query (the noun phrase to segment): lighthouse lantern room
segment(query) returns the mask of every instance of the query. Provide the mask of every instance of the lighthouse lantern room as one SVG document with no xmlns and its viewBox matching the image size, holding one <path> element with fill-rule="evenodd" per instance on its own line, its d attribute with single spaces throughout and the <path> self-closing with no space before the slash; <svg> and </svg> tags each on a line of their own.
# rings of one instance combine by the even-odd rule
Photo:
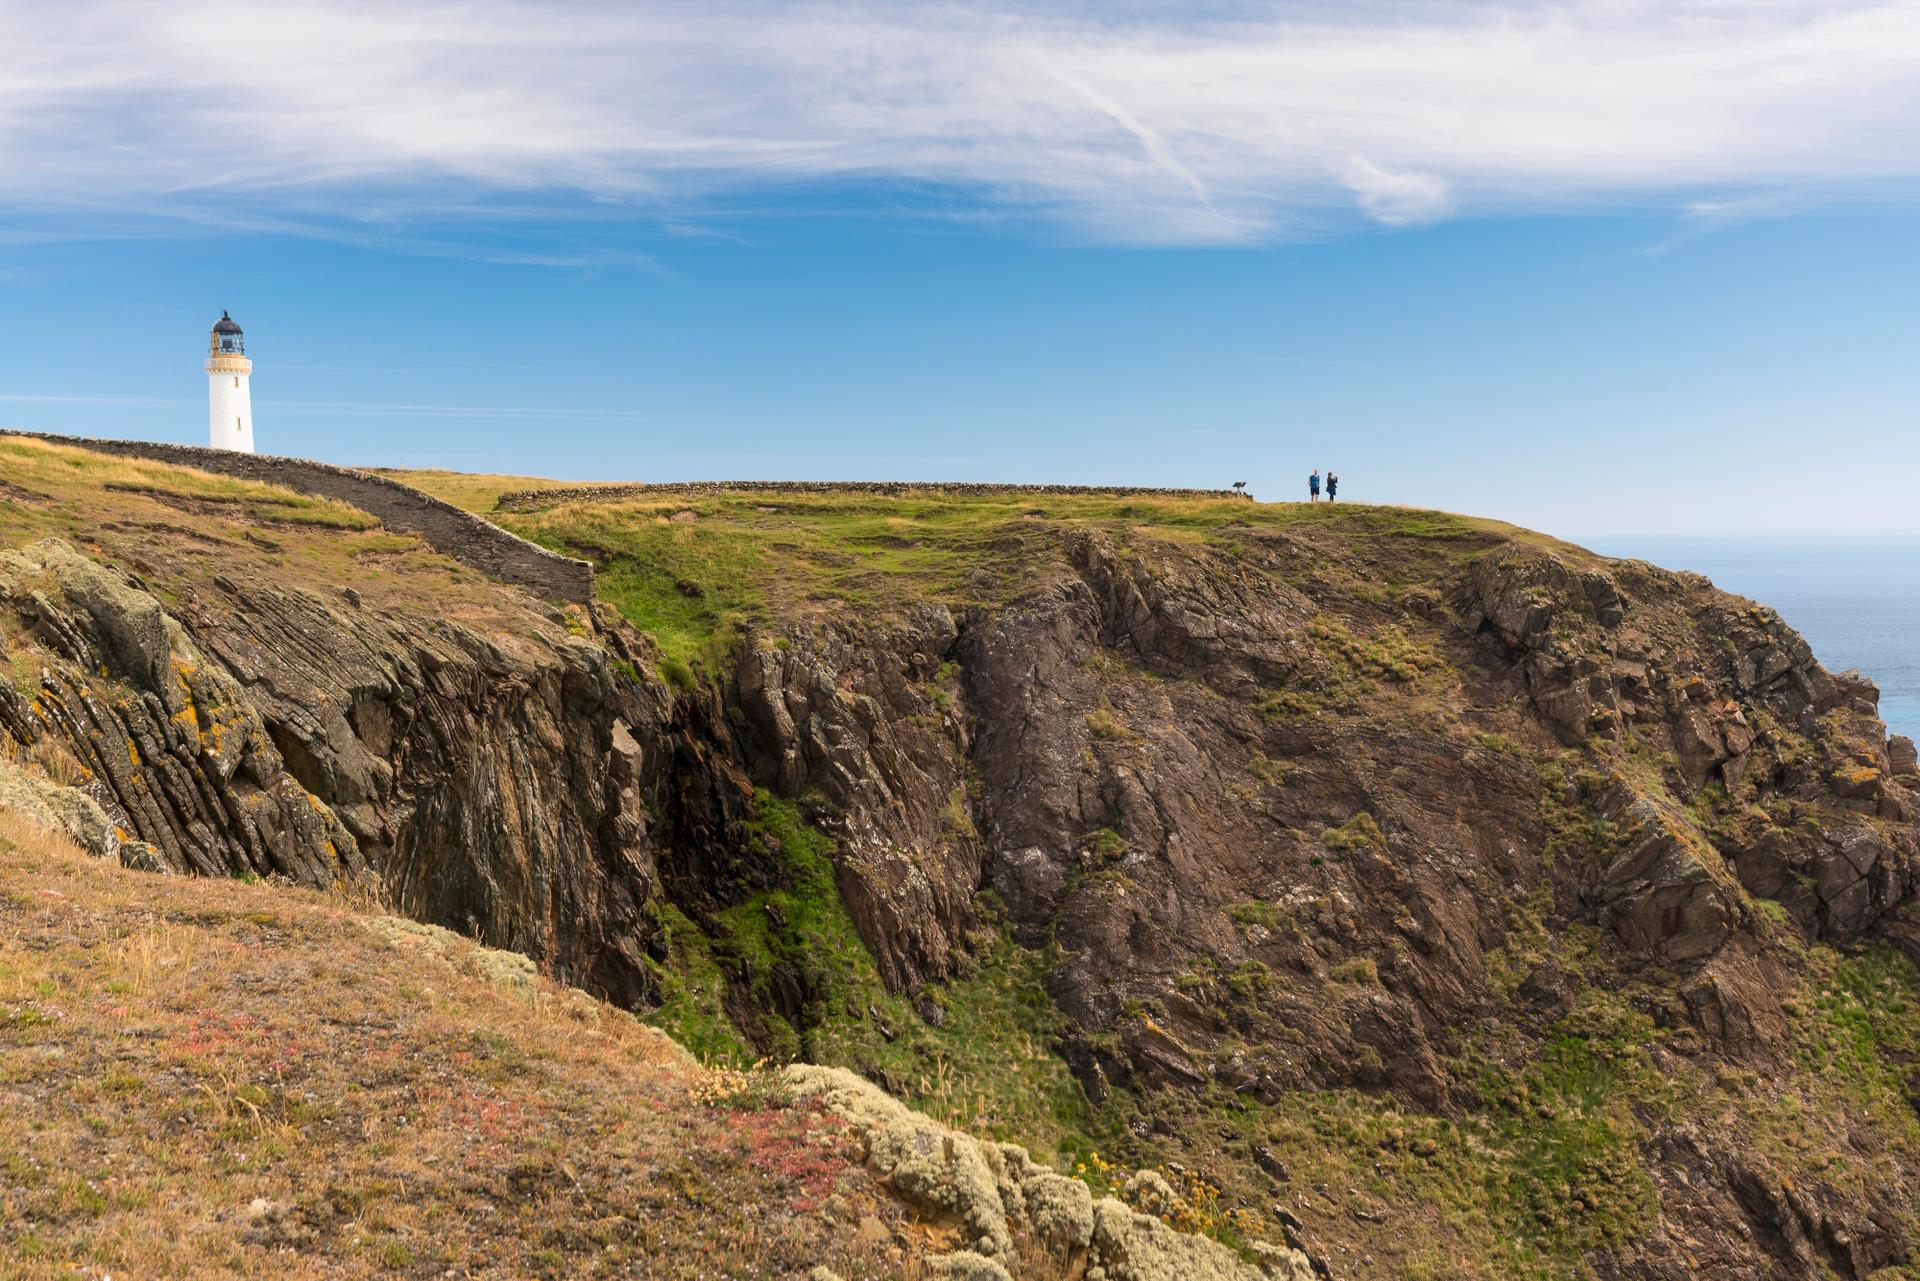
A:
<svg viewBox="0 0 1920 1281">
<path fill-rule="evenodd" d="M 209 378 L 210 442 L 213 447 L 246 452 L 254 452 L 254 438 L 249 385 L 252 362 L 246 357 L 242 329 L 225 311 L 212 328 L 205 370 Z"/>
</svg>

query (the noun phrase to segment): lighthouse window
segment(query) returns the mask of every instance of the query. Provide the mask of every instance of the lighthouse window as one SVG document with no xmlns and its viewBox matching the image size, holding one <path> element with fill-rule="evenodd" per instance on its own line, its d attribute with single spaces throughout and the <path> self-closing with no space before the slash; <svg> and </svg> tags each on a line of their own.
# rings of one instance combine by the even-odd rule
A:
<svg viewBox="0 0 1920 1281">
<path fill-rule="evenodd" d="M 236 417 L 236 430 L 243 430 L 243 423 L 241 417 Z"/>
<path fill-rule="evenodd" d="M 238 376 L 234 376 L 233 384 L 236 389 L 239 385 Z"/>
</svg>

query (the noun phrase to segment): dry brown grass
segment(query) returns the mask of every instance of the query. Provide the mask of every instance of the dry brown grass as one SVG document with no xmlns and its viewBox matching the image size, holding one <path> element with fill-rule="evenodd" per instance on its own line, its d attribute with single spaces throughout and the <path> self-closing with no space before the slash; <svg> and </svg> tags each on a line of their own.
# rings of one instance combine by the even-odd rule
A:
<svg viewBox="0 0 1920 1281">
<path fill-rule="evenodd" d="M 123 1277 L 740 1277 L 792 1275 L 826 1263 L 848 1278 L 912 1275 L 929 1238 L 870 1180 L 839 1123 L 752 1092 L 711 1091 L 708 1076 L 669 1041 L 624 1013 L 544 980 L 443 931 L 369 927 L 380 918 L 321 895 L 279 887 L 126 873 L 0 811 L 0 1277 Z"/>
<path fill-rule="evenodd" d="M 572 482 L 530 477 L 459 472 L 441 469 L 369 468 L 367 470 L 428 493 L 446 502 L 483 516 L 491 513 L 503 493 L 518 490 L 565 488 L 593 482 Z"/>
<path fill-rule="evenodd" d="M 0 438 L 0 464 L 12 485 L 24 493 L 13 496 L 30 504 L 33 495 L 56 495 L 75 481 L 113 491 L 231 506 L 261 519 L 355 530 L 377 527 L 378 519 L 346 503 L 301 494 L 283 486 L 228 477 L 163 462 L 122 458 L 26 438 Z"/>
<path fill-rule="evenodd" d="M 23 747 L 10 738 L 0 738 L 0 752 L 15 763 L 62 786 L 72 787 L 83 786 L 93 780 L 93 772 L 83 765 L 64 741 L 48 736 Z M 37 689 L 37 676 L 28 681 L 15 681 L 17 688 Z"/>
<path fill-rule="evenodd" d="M 370 609 L 465 623 L 514 651 L 533 635 L 562 635 L 520 593 L 434 552 L 417 535 L 389 532 L 367 513 L 341 503 L 299 495 L 293 491 L 162 463 L 123 459 L 28 439 L 0 437 L 0 551 L 50 537 L 62 538 L 95 558 L 136 574 L 169 607 L 221 592 L 217 579 L 298 585 L 328 598 L 351 586 Z"/>
</svg>

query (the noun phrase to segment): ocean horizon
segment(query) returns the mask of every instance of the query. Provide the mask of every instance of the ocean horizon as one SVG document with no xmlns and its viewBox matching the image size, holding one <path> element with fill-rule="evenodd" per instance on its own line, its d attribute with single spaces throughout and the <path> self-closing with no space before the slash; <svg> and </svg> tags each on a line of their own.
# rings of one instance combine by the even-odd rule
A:
<svg viewBox="0 0 1920 1281">
<path fill-rule="evenodd" d="M 1920 739 L 1920 535 L 1823 535 L 1607 536 L 1578 541 L 1603 555 L 1643 559 L 1669 569 L 1698 571 L 1723 589 L 1772 607 L 1807 640 L 1821 663 L 1833 672 L 1857 668 L 1881 689 L 1881 714 L 1890 732 Z"/>
</svg>

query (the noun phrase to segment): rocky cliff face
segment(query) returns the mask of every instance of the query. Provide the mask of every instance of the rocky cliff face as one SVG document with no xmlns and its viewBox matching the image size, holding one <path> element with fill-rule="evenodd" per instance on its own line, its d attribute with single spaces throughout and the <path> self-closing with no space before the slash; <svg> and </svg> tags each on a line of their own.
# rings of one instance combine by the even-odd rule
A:
<svg viewBox="0 0 1920 1281">
<path fill-rule="evenodd" d="M 50 656 L 27 688 L 0 692 L 0 725 L 24 744 L 56 737 L 94 778 L 90 789 L 116 827 L 149 843 L 166 869 L 193 873 L 278 875 L 317 888 L 367 879 L 407 913 L 540 958 L 556 972 L 632 1004 L 650 994 L 642 959 L 657 930 L 647 904 L 656 890 L 644 793 L 649 761 L 631 731 L 660 710 L 622 692 L 608 650 L 544 625 L 514 654 L 468 626 L 366 608 L 354 595 L 320 594 L 239 576 L 221 576 L 172 613 L 139 585 L 51 540 L 31 545 L 0 566 L 0 599 Z"/>
<path fill-rule="evenodd" d="M 1485 1119 L 1510 1142 L 1531 1124 L 1593 1128 L 1565 1169 L 1502 1174 L 1544 1184 L 1517 1193 L 1554 1275 L 1860 1277 L 1910 1259 L 1919 1150 L 1910 1115 L 1873 1113 L 1917 1092 L 1894 1053 L 1890 1095 L 1841 1097 L 1816 1063 L 1835 1028 L 1813 1017 L 1837 947 L 1911 942 L 1920 788 L 1909 743 L 1885 736 L 1867 680 L 1827 673 L 1776 615 L 1691 577 L 1465 527 L 1442 540 L 1237 530 L 1231 548 L 1187 546 L 1143 531 L 1064 529 L 1034 589 L 990 609 L 918 609 L 889 624 L 810 625 L 747 644 L 733 691 L 745 715 L 749 763 L 771 787 L 815 797 L 819 820 L 838 836 L 840 885 L 890 983 L 934 986 L 955 971 L 976 886 L 993 890 L 1017 939 L 1049 951 L 1046 989 L 1066 1022 L 1056 1045 L 1094 1104 L 1120 1107 L 1143 1146 L 1199 1162 L 1251 1202 L 1289 1194 L 1346 1271 L 1393 1276 L 1360 1192 L 1303 1188 L 1272 1150 L 1216 1116 L 1355 1089 L 1429 1116 Z M 1816 1113 L 1799 1140 L 1779 1142 L 1759 1116 L 1785 1099 Z M 1540 1069 L 1540 1054 L 1565 1053 L 1595 1079 L 1573 1087 Z M 1374 1195 L 1420 1194 L 1416 1178 L 1384 1181 Z"/>
<path fill-rule="evenodd" d="M 0 679 L 0 746 L 64 763 L 57 772 L 83 782 L 105 821 L 98 847 L 139 865 L 200 874 L 279 876 L 310 887 L 358 886 L 416 917 L 537 958 L 556 975 L 633 1007 L 655 998 L 647 953 L 662 953 L 655 854 L 666 831 L 681 852 L 726 845 L 744 810 L 747 786 L 730 764 L 727 732 L 638 672 L 620 631 L 598 631 L 585 610 L 562 611 L 478 578 L 410 538 L 394 538 L 355 513 L 170 467 L 117 465 L 33 442 L 8 444 L 17 481 L 0 507 L 0 635 L 9 665 Z"/>
<path fill-rule="evenodd" d="M 1703 989 L 1746 964 L 1757 931 L 1751 896 L 1775 901 L 1813 937 L 1845 942 L 1886 923 L 1915 893 L 1915 772 L 1909 745 L 1886 737 L 1864 678 L 1828 674 L 1773 612 L 1662 570 L 1489 541 L 1486 552 L 1384 601 L 1299 590 L 1283 574 L 1305 556 L 1322 576 L 1369 569 L 1285 538 L 1247 541 L 1231 556 L 1075 531 L 1060 548 L 1072 572 L 1004 608 L 954 617 L 935 608 L 894 629 L 808 629 L 748 652 L 736 682 L 752 759 L 765 781 L 792 795 L 813 788 L 835 813 L 850 901 L 891 982 L 912 985 L 946 976 L 972 888 L 991 885 L 1023 930 L 1056 936 L 1081 962 L 1055 974 L 1054 994 L 1077 1021 L 1104 1028 L 1156 972 L 1170 981 L 1199 953 L 1229 967 L 1256 958 L 1273 971 L 1318 974 L 1345 957 L 1368 957 L 1394 978 L 1361 1021 L 1383 1059 L 1377 1073 L 1315 998 L 1281 1012 L 1315 1055 L 1275 1057 L 1273 1081 L 1350 1080 L 1440 1102 L 1447 1080 L 1422 1045 L 1488 1000 L 1487 953 L 1507 940 L 1507 910 L 1549 890 L 1556 913 L 1603 928 L 1620 962 L 1675 968 Z M 1122 1075 L 1203 1076 L 1164 1044 L 1111 1060 Z M 1251 902 L 1313 918 L 1286 930 L 1236 920 L 1230 908 Z M 1166 990 L 1176 1028 L 1206 1042 L 1223 1030 Z M 963 800 L 980 829 L 958 839 L 940 811 Z"/>
<path fill-rule="evenodd" d="M 376 882 L 409 914 L 536 957 L 556 974 L 638 1009 L 694 991 L 759 1053 L 805 1048 L 923 1099 L 965 1097 L 985 1076 L 942 1084 L 953 1062 L 1019 1064 L 1020 1046 L 962 1045 L 992 967 L 1019 956 L 1045 990 L 1014 992 L 1076 1082 L 1062 1153 L 1097 1143 L 1188 1177 L 1202 1224 L 1239 1239 L 1302 1242 L 1339 1276 L 1863 1277 L 1911 1259 L 1920 1184 L 1912 1003 L 1920 791 L 1911 744 L 1887 739 L 1865 679 L 1828 674 L 1776 615 L 1691 578 L 1475 523 L 1417 513 L 1083 512 L 1064 496 L 966 544 L 974 560 L 930 585 L 906 579 L 868 608 L 786 597 L 743 622 L 704 682 L 655 678 L 656 652 L 610 613 L 568 615 L 469 583 L 425 557 L 375 590 L 290 555 L 305 533 L 273 529 L 274 556 L 229 555 L 210 573 L 185 543 L 19 541 L 0 566 L 0 622 L 13 664 L 0 689 L 0 728 L 22 752 L 72 756 L 133 857 L 181 871 L 277 873 L 303 883 Z M 806 830 L 770 827 L 754 789 L 787 802 L 829 844 L 833 904 L 798 899 Z M 531 520 L 520 532 L 621 565 L 605 529 L 655 516 L 584 504 L 579 542 Z M 704 497 L 699 522 L 739 521 L 778 563 L 765 499 Z M 860 957 L 817 933 L 836 911 L 857 931 Z M 674 590 L 689 601 L 718 594 L 686 571 Z M 912 1002 L 921 1036 L 874 993 Z M 81 514 L 34 530 L 85 536 Z"/>
</svg>

